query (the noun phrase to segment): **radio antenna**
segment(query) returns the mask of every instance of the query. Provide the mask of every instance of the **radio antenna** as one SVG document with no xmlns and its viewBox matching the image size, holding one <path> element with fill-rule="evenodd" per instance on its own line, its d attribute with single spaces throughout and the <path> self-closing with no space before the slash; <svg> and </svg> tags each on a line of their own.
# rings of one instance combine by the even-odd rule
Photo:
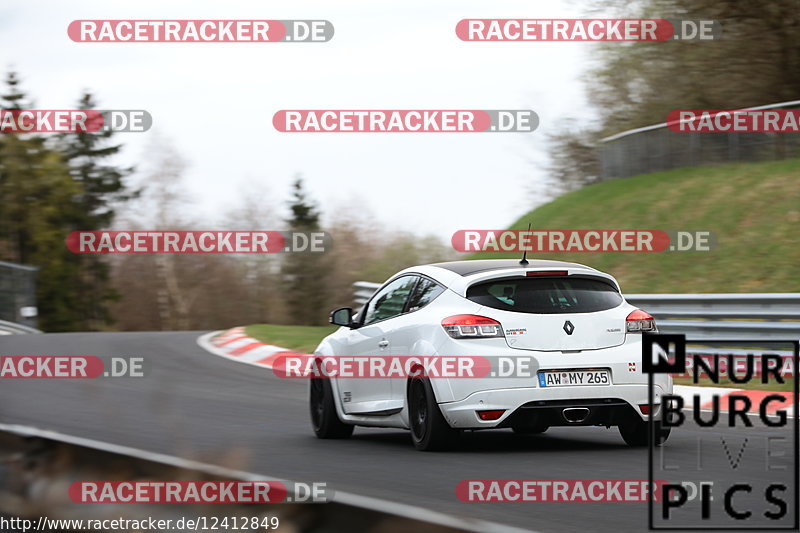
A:
<svg viewBox="0 0 800 533">
<path fill-rule="evenodd" d="M 523 252 L 523 256 L 520 262 L 519 263 L 521 266 L 526 267 L 529 263 L 526 258 L 527 254 L 527 248 L 525 248 Z M 528 227 L 528 231 L 530 231 L 531 227 L 531 223 L 529 221 Z"/>
</svg>

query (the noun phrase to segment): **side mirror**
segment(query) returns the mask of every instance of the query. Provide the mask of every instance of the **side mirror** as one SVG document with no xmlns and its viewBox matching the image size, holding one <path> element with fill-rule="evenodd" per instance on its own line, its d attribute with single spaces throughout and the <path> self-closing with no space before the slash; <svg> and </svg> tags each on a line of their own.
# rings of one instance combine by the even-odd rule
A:
<svg viewBox="0 0 800 533">
<path fill-rule="evenodd" d="M 353 309 L 348 307 L 343 308 L 339 308 L 333 311 L 330 315 L 329 322 L 334 325 L 349 327 L 353 328 Z"/>
</svg>

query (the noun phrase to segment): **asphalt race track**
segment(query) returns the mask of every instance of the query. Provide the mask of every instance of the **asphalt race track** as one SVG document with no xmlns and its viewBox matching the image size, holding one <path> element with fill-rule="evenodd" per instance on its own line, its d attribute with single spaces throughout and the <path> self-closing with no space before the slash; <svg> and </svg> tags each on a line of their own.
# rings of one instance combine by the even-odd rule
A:
<svg viewBox="0 0 800 533">
<path fill-rule="evenodd" d="M 646 503 L 463 503 L 456 498 L 455 487 L 460 480 L 469 479 L 647 479 L 647 449 L 627 448 L 615 428 L 555 428 L 540 436 L 520 437 L 507 430 L 466 434 L 460 449 L 446 453 L 415 452 L 405 431 L 357 428 L 351 441 L 322 441 L 315 438 L 309 426 L 305 381 L 280 380 L 269 370 L 241 364 L 209 354 L 195 343 L 200 332 L 119 333 L 15 335 L 0 337 L 0 352 L 4 355 L 79 355 L 144 357 L 150 373 L 146 377 L 85 380 L 7 379 L 0 382 L 0 423 L 25 425 L 240 469 L 275 477 L 301 481 L 326 481 L 335 489 L 408 504 L 464 517 L 473 517 L 538 531 L 642 531 L 647 529 Z M 776 477 L 760 461 L 742 461 L 735 470 L 724 462 L 708 461 L 705 472 L 713 480 L 766 480 Z M 746 453 L 758 458 L 766 455 L 763 428 L 713 429 L 733 444 L 743 437 L 753 437 Z M 691 426 L 673 434 L 668 445 L 670 454 L 694 456 L 697 430 Z"/>
</svg>

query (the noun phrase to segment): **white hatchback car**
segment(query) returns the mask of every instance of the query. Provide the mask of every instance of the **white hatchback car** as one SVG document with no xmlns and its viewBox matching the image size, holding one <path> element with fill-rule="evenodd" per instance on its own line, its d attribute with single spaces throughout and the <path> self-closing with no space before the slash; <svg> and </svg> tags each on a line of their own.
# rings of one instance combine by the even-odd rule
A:
<svg viewBox="0 0 800 533">
<path fill-rule="evenodd" d="M 350 307 L 337 309 L 331 315 L 331 323 L 343 326 L 323 340 L 314 353 L 317 360 L 347 356 L 406 356 L 429 357 L 456 356 L 526 359 L 533 371 L 524 376 L 500 377 L 430 377 L 376 378 L 340 377 L 310 379 L 310 406 L 313 429 L 319 438 L 347 438 L 356 425 L 410 429 L 414 445 L 421 450 L 445 449 L 453 444 L 460 431 L 508 427 L 519 433 L 542 433 L 552 426 L 618 426 L 623 439 L 631 446 L 646 446 L 650 432 L 648 417 L 652 418 L 658 445 L 666 441 L 670 429 L 660 427 L 660 408 L 649 414 L 647 375 L 642 372 L 642 331 L 657 331 L 653 317 L 626 302 L 614 277 L 583 265 L 557 261 L 475 260 L 440 263 L 407 268 L 391 278 L 378 289 L 357 316 Z M 672 393 L 672 380 L 666 373 L 654 376 L 654 406 L 658 406 L 661 396 Z"/>
</svg>

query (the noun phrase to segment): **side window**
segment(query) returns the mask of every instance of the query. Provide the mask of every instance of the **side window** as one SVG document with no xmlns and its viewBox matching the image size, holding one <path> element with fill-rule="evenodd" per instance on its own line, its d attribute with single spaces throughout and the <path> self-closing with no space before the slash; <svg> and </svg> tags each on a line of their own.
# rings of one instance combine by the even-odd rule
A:
<svg viewBox="0 0 800 533">
<path fill-rule="evenodd" d="M 427 278 L 421 277 L 419 282 L 415 287 L 409 300 L 408 307 L 408 312 L 415 311 L 424 307 L 444 291 L 443 287 L 435 282 Z"/>
<path fill-rule="evenodd" d="M 387 319 L 402 314 L 406 301 L 418 278 L 417 276 L 410 275 L 401 277 L 393 281 L 380 290 L 370 301 L 367 305 L 364 311 L 364 316 L 363 325 L 367 325 L 378 321 Z"/>
</svg>

